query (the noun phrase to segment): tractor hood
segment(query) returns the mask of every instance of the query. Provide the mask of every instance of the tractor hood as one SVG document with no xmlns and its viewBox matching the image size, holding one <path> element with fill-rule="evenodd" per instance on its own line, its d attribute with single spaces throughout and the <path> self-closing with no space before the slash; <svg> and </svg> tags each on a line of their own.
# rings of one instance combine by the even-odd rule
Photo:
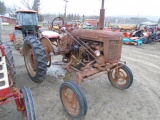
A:
<svg viewBox="0 0 160 120">
<path fill-rule="evenodd" d="M 123 36 L 124 38 L 123 33 L 119 32 L 114 32 L 102 30 L 91 30 L 85 29 L 87 30 L 81 29 L 75 29 L 77 30 L 73 30 L 71 34 L 75 37 L 78 38 L 83 39 L 87 39 L 92 40 L 99 41 L 103 42 L 108 39 L 116 40 L 119 39 L 117 40 L 122 40 Z"/>
</svg>

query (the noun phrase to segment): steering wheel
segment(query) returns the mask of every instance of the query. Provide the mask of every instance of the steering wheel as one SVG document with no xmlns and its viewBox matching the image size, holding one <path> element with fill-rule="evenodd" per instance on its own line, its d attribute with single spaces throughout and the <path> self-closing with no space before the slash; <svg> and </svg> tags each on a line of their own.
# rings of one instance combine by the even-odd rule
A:
<svg viewBox="0 0 160 120">
<path fill-rule="evenodd" d="M 58 31 L 63 27 L 64 23 L 64 21 L 62 17 L 57 17 L 54 19 L 53 20 L 51 23 L 50 30 L 58 30 Z"/>
</svg>

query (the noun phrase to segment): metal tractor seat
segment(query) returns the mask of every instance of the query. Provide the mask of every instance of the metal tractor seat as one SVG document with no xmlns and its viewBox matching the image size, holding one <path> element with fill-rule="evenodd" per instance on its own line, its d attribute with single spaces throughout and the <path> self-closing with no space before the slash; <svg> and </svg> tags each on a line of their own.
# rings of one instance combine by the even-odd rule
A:
<svg viewBox="0 0 160 120">
<path fill-rule="evenodd" d="M 60 34 L 56 32 L 52 31 L 43 31 L 42 34 L 42 36 L 46 37 L 50 39 L 55 38 L 59 38 L 60 36 Z"/>
</svg>

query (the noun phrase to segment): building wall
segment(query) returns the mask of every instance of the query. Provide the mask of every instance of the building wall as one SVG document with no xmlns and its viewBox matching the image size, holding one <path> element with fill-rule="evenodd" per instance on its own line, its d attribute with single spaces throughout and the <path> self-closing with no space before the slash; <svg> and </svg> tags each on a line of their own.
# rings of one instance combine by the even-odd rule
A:
<svg viewBox="0 0 160 120">
<path fill-rule="evenodd" d="M 3 23 L 16 24 L 16 19 L 3 16 L 0 16 L 2 20 L 2 24 Z"/>
</svg>

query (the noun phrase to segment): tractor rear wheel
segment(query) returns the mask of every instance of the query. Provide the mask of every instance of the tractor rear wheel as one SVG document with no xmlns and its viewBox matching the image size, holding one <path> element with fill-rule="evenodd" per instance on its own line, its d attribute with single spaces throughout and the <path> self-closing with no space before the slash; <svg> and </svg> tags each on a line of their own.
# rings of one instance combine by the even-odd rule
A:
<svg viewBox="0 0 160 120">
<path fill-rule="evenodd" d="M 12 51 L 9 45 L 7 44 L 2 44 L 2 45 L 5 49 L 5 53 L 7 56 L 9 60 L 9 61 L 6 59 L 7 68 L 8 72 L 11 70 L 11 66 L 9 62 L 10 61 L 13 66 L 12 70 L 12 74 L 11 72 L 13 81 L 16 77 L 15 74 L 16 76 L 16 71 L 15 64 L 12 53 Z"/>
<path fill-rule="evenodd" d="M 46 75 L 47 67 L 46 55 L 44 50 L 40 41 L 37 37 L 33 36 L 29 36 L 25 38 L 23 48 L 24 61 L 25 61 L 26 68 L 31 79 L 36 82 L 40 83 L 41 82 L 45 79 Z"/>
<path fill-rule="evenodd" d="M 23 36 L 21 31 L 19 30 L 14 30 L 13 32 L 14 38 L 15 36 L 14 45 L 16 50 L 18 50 L 22 47 L 23 43 Z"/>
</svg>

